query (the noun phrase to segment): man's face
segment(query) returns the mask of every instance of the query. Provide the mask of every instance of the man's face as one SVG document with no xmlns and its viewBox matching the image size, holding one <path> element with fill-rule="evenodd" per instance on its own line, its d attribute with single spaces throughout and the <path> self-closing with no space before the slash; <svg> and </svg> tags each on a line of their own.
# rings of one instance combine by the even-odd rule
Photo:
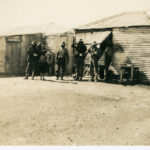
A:
<svg viewBox="0 0 150 150">
<path fill-rule="evenodd" d="M 63 48 L 65 48 L 65 45 L 60 46 Z"/>
<path fill-rule="evenodd" d="M 74 44 L 75 47 L 77 47 L 77 44 Z"/>
<path fill-rule="evenodd" d="M 91 46 L 93 47 L 91 48 L 96 48 L 96 44 L 95 44 Z"/>
</svg>

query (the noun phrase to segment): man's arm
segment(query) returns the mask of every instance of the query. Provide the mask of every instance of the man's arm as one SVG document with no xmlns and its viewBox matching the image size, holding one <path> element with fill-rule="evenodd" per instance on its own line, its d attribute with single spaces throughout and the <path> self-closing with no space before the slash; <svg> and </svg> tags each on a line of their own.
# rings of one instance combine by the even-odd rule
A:
<svg viewBox="0 0 150 150">
<path fill-rule="evenodd" d="M 56 62 L 58 60 L 59 50 L 58 50 L 56 54 Z"/>
<path fill-rule="evenodd" d="M 107 46 L 103 53 L 103 55 L 106 55 L 108 51 L 108 47 Z"/>
<path fill-rule="evenodd" d="M 26 54 L 29 54 L 30 50 L 30 47 L 29 47 Z"/>
<path fill-rule="evenodd" d="M 97 54 L 100 56 L 101 55 L 100 50 L 100 48 L 97 48 Z"/>
</svg>

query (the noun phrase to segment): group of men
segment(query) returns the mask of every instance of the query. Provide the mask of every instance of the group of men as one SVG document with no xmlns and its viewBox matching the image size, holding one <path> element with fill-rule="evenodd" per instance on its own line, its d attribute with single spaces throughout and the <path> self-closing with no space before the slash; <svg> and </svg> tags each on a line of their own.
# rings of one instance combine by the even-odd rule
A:
<svg viewBox="0 0 150 150">
<path fill-rule="evenodd" d="M 27 51 L 27 66 L 25 72 L 25 79 L 28 79 L 30 73 L 30 69 L 32 72 L 32 80 L 34 80 L 35 72 L 35 70 L 39 70 L 41 78 L 42 80 L 42 76 L 44 81 L 44 79 L 43 73 L 50 71 L 49 70 L 49 66 L 53 65 L 54 55 L 53 57 L 52 53 L 48 52 L 43 49 L 42 50 L 42 46 L 40 42 L 38 44 L 34 41 L 33 41 Z"/>
<path fill-rule="evenodd" d="M 80 40 L 77 44 L 76 42 L 71 46 L 74 48 L 75 52 L 74 56 L 76 60 L 76 75 L 75 80 L 77 80 L 81 81 L 83 76 L 84 66 L 84 62 L 85 58 L 89 52 L 91 54 L 90 71 L 91 78 L 90 81 L 94 81 L 97 82 L 98 78 L 98 60 L 102 57 L 100 56 L 105 55 L 105 62 L 106 78 L 107 81 L 108 77 L 108 69 L 110 64 L 112 60 L 113 51 L 110 41 L 108 44 L 102 55 L 99 48 L 97 48 L 97 44 L 95 41 L 92 43 L 90 48 L 88 50 L 82 39 L 80 39 Z M 43 51 L 42 48 L 41 43 L 36 44 L 36 43 L 37 42 L 33 41 L 27 52 L 28 56 L 28 61 L 26 71 L 25 70 L 26 75 L 25 79 L 28 79 L 30 67 L 32 70 L 32 81 L 34 78 L 35 70 L 37 69 L 39 61 Z M 69 61 L 69 55 L 68 51 L 65 47 L 66 45 L 64 41 L 61 45 L 61 47 L 57 52 L 56 57 L 56 61 L 58 69 L 56 71 L 56 80 L 58 80 L 60 76 L 60 69 L 62 69 L 61 78 L 62 81 L 66 69 L 66 65 L 68 65 Z M 44 58 L 43 56 L 41 60 L 46 60 L 42 63 L 44 64 L 47 62 L 46 59 L 47 58 L 43 59 Z M 44 53 L 44 55 L 48 55 L 50 53 Z M 41 67 L 42 73 L 45 73 L 42 68 Z M 40 66 L 44 67 L 43 65 Z"/>
<path fill-rule="evenodd" d="M 98 61 L 104 54 L 105 58 L 105 63 L 106 79 L 104 80 L 108 80 L 109 79 L 108 70 L 109 67 L 111 62 L 112 62 L 113 51 L 112 46 L 110 41 L 109 41 L 107 46 L 103 53 L 100 52 L 100 48 L 97 48 L 97 46 L 98 44 L 94 41 L 91 45 L 89 49 L 87 51 L 87 48 L 84 43 L 82 39 L 79 39 L 81 40 L 77 43 L 73 43 L 75 44 L 71 47 L 75 48 L 75 53 L 74 57 L 76 58 L 76 80 L 80 80 L 81 82 L 83 75 L 84 65 L 84 61 L 87 54 L 89 53 L 91 54 L 90 69 L 90 73 L 91 77 L 90 81 L 94 81 L 97 82 L 98 78 Z"/>
</svg>

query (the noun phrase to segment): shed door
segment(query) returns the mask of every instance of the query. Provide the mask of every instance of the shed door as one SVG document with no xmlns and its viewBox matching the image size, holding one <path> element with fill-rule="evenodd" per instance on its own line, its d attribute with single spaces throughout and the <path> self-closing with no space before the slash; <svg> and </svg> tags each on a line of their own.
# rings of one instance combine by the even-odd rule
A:
<svg viewBox="0 0 150 150">
<path fill-rule="evenodd" d="M 65 75 L 70 75 L 72 73 L 73 61 L 73 50 L 71 46 L 72 46 L 73 42 L 73 37 L 64 36 L 60 37 L 55 37 L 55 57 L 57 52 L 61 47 L 62 42 L 65 42 L 66 44 L 65 48 L 68 49 L 69 57 L 69 63 L 66 67 Z M 55 72 L 57 68 L 57 67 L 56 63 L 55 66 Z"/>
<path fill-rule="evenodd" d="M 13 75 L 14 74 L 19 74 L 20 72 L 20 55 L 21 43 L 11 42 L 7 42 L 6 58 L 6 73 L 9 73 Z"/>
</svg>

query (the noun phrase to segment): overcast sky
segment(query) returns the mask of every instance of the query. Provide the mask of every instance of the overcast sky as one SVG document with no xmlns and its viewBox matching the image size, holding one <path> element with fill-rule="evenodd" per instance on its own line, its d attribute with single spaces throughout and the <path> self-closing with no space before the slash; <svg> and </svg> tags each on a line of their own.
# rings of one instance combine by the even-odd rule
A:
<svg viewBox="0 0 150 150">
<path fill-rule="evenodd" d="M 71 28 L 86 24 L 87 23 L 98 20 L 110 16 L 127 11 L 131 11 L 150 10 L 150 0 L 0 0 L 0 32 L 2 32 L 19 26 L 30 25 L 43 24 L 47 23 L 52 22 L 56 23 L 65 27 Z"/>
</svg>

